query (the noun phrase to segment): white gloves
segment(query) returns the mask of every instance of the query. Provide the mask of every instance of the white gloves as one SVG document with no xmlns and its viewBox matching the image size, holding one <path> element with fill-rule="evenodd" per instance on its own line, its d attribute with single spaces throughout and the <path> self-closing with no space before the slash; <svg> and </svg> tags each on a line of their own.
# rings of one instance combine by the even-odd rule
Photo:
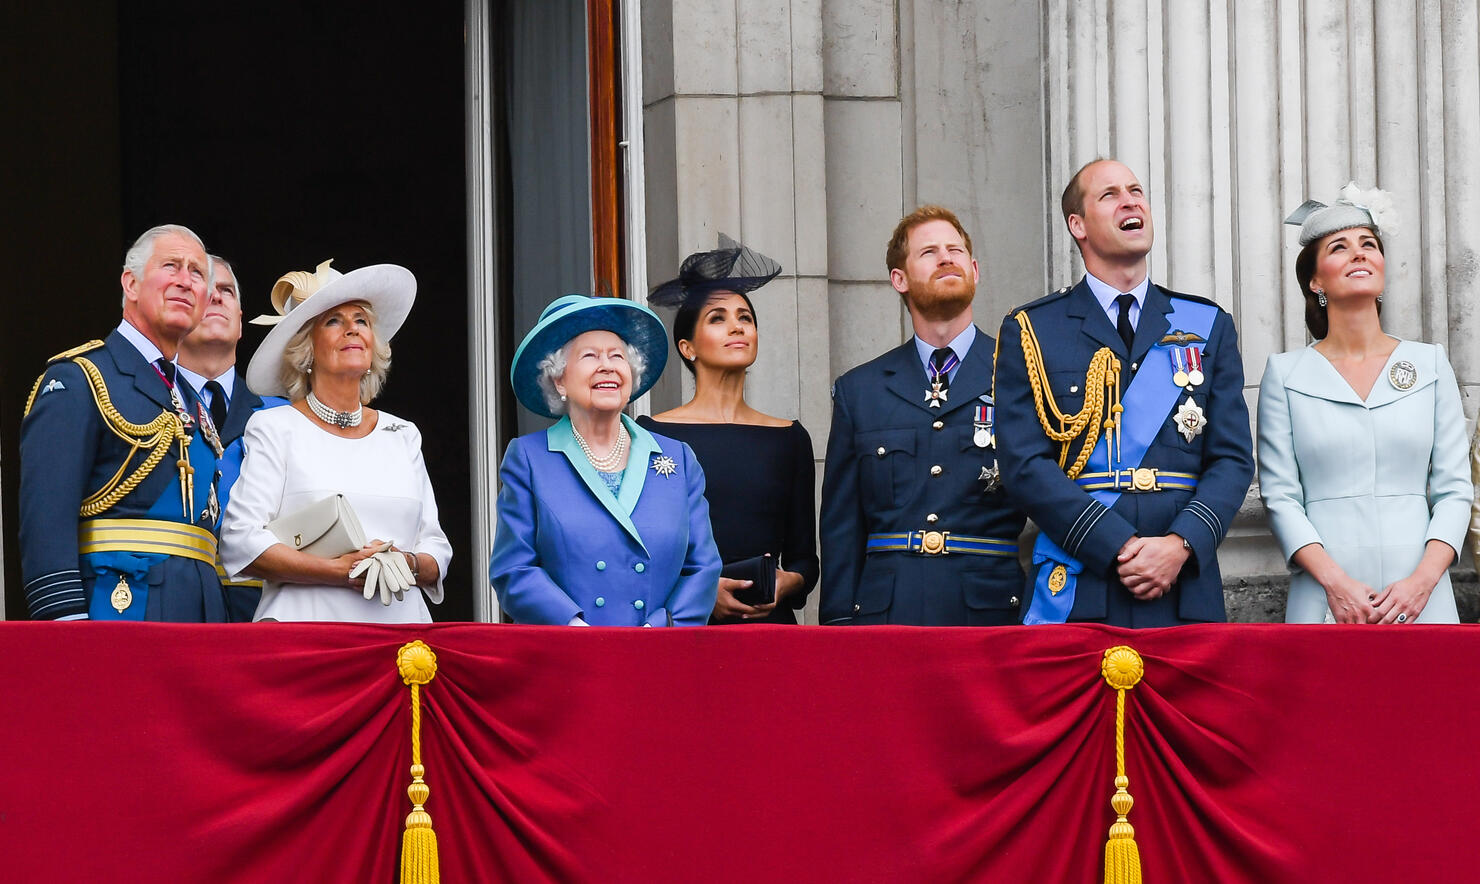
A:
<svg viewBox="0 0 1480 884">
<path fill-rule="evenodd" d="M 351 570 L 349 577 L 354 578 L 363 575 L 365 579 L 363 594 L 366 600 L 373 599 L 378 591 L 381 603 L 386 606 L 391 605 L 392 595 L 397 602 L 403 600 L 405 591 L 417 585 L 403 553 L 391 549 L 388 543 L 383 549 L 362 560 Z"/>
</svg>

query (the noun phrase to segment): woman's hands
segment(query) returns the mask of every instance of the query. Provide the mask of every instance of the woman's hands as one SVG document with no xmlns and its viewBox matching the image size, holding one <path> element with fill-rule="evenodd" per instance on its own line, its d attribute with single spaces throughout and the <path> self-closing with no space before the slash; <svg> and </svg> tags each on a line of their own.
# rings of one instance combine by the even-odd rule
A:
<svg viewBox="0 0 1480 884">
<path fill-rule="evenodd" d="M 1373 609 L 1372 603 L 1376 595 L 1371 587 L 1350 577 L 1331 557 L 1321 543 L 1311 543 L 1298 549 L 1291 558 L 1294 563 L 1311 575 L 1326 592 L 1328 607 L 1338 623 L 1357 624 L 1372 622 Z"/>
<path fill-rule="evenodd" d="M 764 619 L 780 604 L 803 587 L 804 579 L 799 573 L 786 571 L 778 568 L 776 572 L 776 600 L 768 604 L 753 606 L 747 605 L 735 598 L 734 592 L 753 586 L 753 581 L 721 577 L 712 618 L 718 622 L 745 622 Z"/>
<path fill-rule="evenodd" d="M 1455 551 L 1445 542 L 1431 538 L 1426 544 L 1424 556 L 1412 574 L 1389 585 L 1372 601 L 1373 613 L 1368 621 L 1374 623 L 1413 623 L 1424 609 L 1431 594 L 1444 572 L 1456 557 Z"/>
</svg>

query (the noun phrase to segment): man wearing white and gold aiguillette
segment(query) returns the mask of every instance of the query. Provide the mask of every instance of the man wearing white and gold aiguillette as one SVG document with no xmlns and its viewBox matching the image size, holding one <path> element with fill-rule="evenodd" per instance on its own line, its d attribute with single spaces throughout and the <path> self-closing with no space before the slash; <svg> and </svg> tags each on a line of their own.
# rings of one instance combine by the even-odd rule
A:
<svg viewBox="0 0 1480 884">
<path fill-rule="evenodd" d="M 166 225 L 146 231 L 128 252 L 122 276 L 123 318 L 105 341 L 93 341 L 53 357 L 31 391 L 21 429 L 20 537 L 27 604 L 32 619 L 92 619 L 200 622 L 226 620 L 225 597 L 216 573 L 217 461 L 223 448 L 207 408 L 177 370 L 175 359 L 181 339 L 200 321 L 207 304 L 211 268 L 201 239 L 185 227 Z"/>
<path fill-rule="evenodd" d="M 1025 623 L 1096 621 L 1122 626 L 1145 627 L 1227 620 L 1216 552 L 1251 483 L 1253 459 L 1242 364 L 1232 317 L 1210 300 L 1167 290 L 1149 281 L 1147 256 L 1153 241 L 1152 218 L 1144 189 L 1130 169 L 1115 160 L 1097 160 L 1083 167 L 1068 184 L 1062 199 L 1064 216 L 1083 258 L 1087 275 L 1076 285 L 1009 312 L 1001 327 L 995 382 L 1002 476 L 1007 493 L 1039 526 L 1023 609 Z"/>
</svg>

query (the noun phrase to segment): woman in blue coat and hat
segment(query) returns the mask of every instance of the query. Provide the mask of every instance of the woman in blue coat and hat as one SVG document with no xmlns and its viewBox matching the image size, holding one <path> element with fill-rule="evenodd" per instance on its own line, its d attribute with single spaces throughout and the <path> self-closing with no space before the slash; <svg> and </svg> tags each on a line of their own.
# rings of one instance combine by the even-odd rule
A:
<svg viewBox="0 0 1480 884">
<path fill-rule="evenodd" d="M 503 608 L 517 624 L 627 626 L 703 625 L 714 607 L 721 562 L 711 531 L 702 471 L 688 446 L 640 427 L 622 412 L 628 403 L 648 390 L 660 375 L 667 358 L 666 334 L 660 319 L 645 307 L 622 299 L 568 295 L 551 302 L 515 353 L 511 375 L 516 398 L 536 415 L 561 418 L 550 428 L 512 440 L 502 462 L 490 577 Z"/>
</svg>

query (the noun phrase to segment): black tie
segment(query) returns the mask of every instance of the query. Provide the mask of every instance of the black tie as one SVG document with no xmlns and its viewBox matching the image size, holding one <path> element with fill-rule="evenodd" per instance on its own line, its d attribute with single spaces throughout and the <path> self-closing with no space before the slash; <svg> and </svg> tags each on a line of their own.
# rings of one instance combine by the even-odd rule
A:
<svg viewBox="0 0 1480 884">
<path fill-rule="evenodd" d="M 155 363 L 166 382 L 168 386 L 173 387 L 176 376 L 176 367 L 173 362 L 161 356 Z"/>
<path fill-rule="evenodd" d="M 1117 321 L 1117 330 L 1126 347 L 1127 354 L 1131 354 L 1134 335 L 1134 328 L 1131 323 L 1130 314 L 1131 306 L 1136 302 L 1133 294 L 1121 294 L 1115 299 L 1119 309 L 1119 313 Z"/>
<path fill-rule="evenodd" d="M 955 353 L 950 347 L 944 347 L 934 350 L 931 357 L 932 381 L 938 380 L 942 391 L 949 390 L 949 371 L 953 364 Z"/>
<path fill-rule="evenodd" d="M 225 421 L 228 407 L 223 387 L 215 379 L 206 382 L 204 389 L 212 397 L 209 408 L 212 422 L 219 432 Z"/>
</svg>

